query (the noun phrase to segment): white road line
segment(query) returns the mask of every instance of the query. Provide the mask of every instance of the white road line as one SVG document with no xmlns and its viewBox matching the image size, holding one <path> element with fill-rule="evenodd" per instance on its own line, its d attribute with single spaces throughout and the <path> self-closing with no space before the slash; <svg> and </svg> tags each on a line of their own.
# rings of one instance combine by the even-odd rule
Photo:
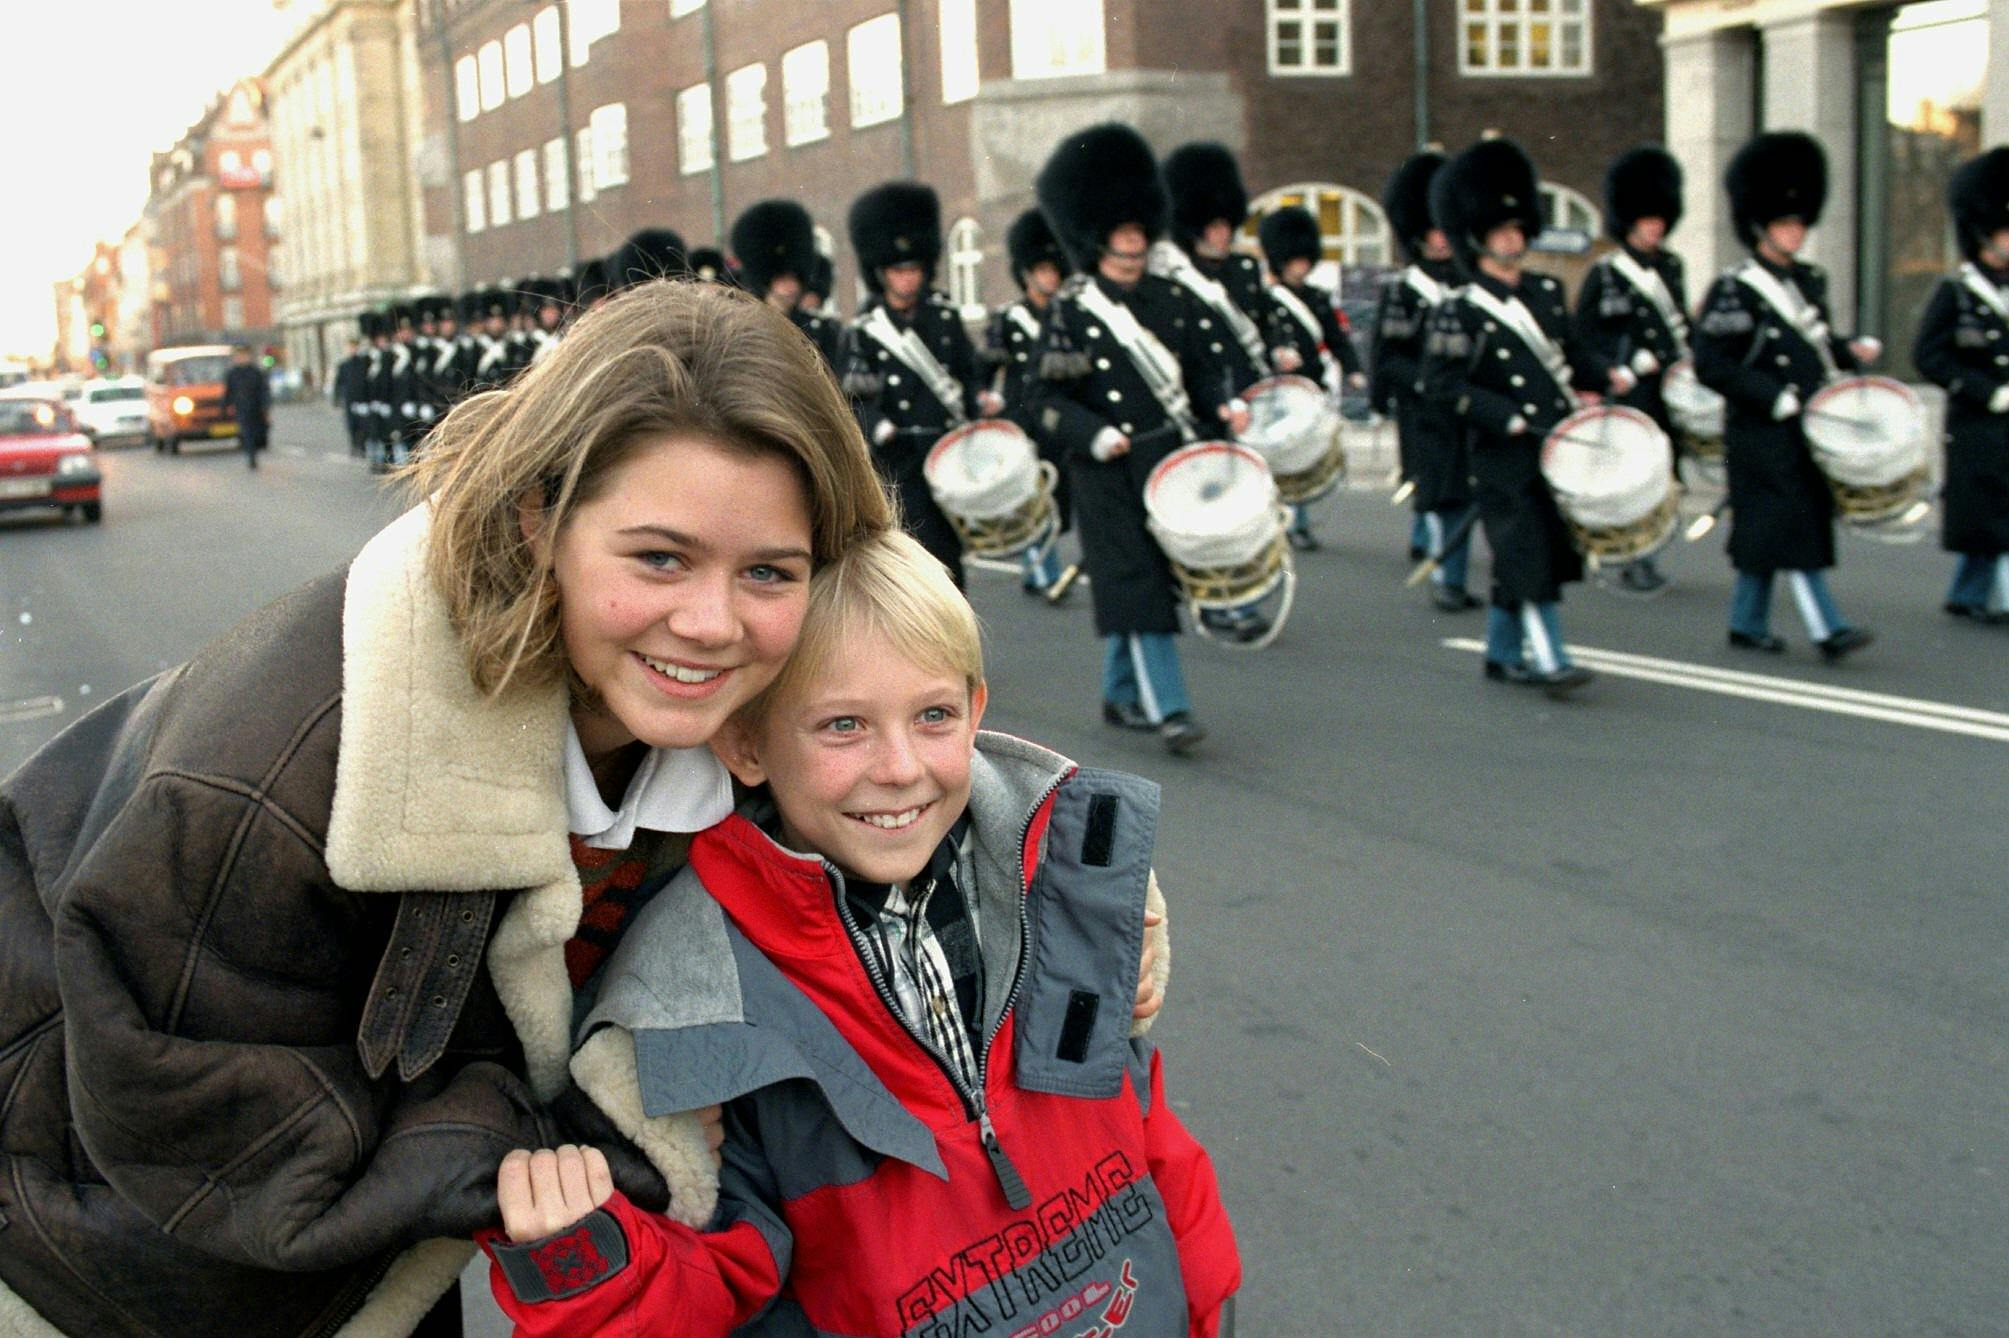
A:
<svg viewBox="0 0 2009 1338">
<path fill-rule="evenodd" d="M 11 724 L 59 714 L 66 708 L 61 696 L 48 695 L 0 702 L 0 724 Z"/>
<path fill-rule="evenodd" d="M 1618 676 L 1707 692 L 2009 743 L 2009 715 L 1947 704 L 1841 688 L 1799 680 L 1741 672 L 1571 645 L 1568 651 L 1584 665 Z M 1467 638 L 1445 638 L 1441 644 L 1453 650 L 1484 652 L 1484 642 Z"/>
</svg>

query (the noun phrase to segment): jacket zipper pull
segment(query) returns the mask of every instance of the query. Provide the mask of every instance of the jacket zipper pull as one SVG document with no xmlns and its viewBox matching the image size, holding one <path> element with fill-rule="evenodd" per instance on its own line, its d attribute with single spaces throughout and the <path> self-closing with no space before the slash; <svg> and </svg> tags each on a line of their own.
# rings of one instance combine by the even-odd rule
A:
<svg viewBox="0 0 2009 1338">
<path fill-rule="evenodd" d="M 979 1115 L 980 1136 L 995 1175 L 1010 1207 L 1022 1211 L 1031 1206 L 1030 1194 L 1021 1176 L 1003 1148 L 987 1111 Z"/>
</svg>

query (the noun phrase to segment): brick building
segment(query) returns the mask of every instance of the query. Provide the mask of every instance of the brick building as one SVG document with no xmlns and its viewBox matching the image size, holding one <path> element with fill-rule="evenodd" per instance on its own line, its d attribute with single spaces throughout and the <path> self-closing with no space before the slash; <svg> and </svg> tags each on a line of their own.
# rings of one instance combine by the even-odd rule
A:
<svg viewBox="0 0 2009 1338">
<path fill-rule="evenodd" d="M 1237 149 L 1259 207 L 1308 199 L 1323 219 L 1332 261 L 1373 267 L 1393 259 L 1377 196 L 1394 165 L 1420 141 L 1461 146 L 1494 128 L 1523 142 L 1550 183 L 1555 247 L 1578 249 L 1599 233 L 1595 203 L 1607 161 L 1661 125 L 1660 16 L 1627 0 L 1241 0 L 1185 5 L 1134 0 L 572 0 L 419 0 L 419 51 L 429 137 L 448 166 L 423 185 L 428 244 L 458 251 L 468 284 L 559 270 L 571 256 L 603 254 L 639 226 L 670 225 L 695 245 L 711 243 L 742 207 L 771 194 L 799 197 L 836 237 L 842 305 L 854 295 L 842 218 L 857 192 L 885 178 L 915 175 L 940 190 L 950 239 L 940 278 L 965 303 L 996 302 L 1008 295 L 1001 237 L 1011 217 L 1031 202 L 1030 179 L 1058 136 L 1103 118 L 1132 121 L 1163 151 L 1188 138 L 1219 138 Z"/>
<path fill-rule="evenodd" d="M 154 155 L 145 218 L 153 239 L 155 270 L 152 345 L 242 341 L 263 347 L 274 342 L 269 253 L 278 218 L 267 208 L 272 176 L 272 154 L 267 135 L 264 88 L 257 80 L 245 78 L 216 100 L 173 148 Z"/>
</svg>

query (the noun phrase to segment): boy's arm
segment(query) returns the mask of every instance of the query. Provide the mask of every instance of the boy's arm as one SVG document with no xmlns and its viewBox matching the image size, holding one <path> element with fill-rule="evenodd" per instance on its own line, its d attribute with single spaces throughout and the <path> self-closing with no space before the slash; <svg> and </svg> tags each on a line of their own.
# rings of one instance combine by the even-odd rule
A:
<svg viewBox="0 0 2009 1338">
<path fill-rule="evenodd" d="M 1225 1302 L 1240 1290 L 1242 1278 L 1238 1248 L 1209 1155 L 1181 1123 L 1165 1098 L 1161 1055 L 1153 1049 L 1149 1056 L 1149 1101 L 1144 1124 L 1147 1164 L 1152 1179 L 1166 1207 L 1168 1222 L 1174 1236 L 1187 1295 L 1190 1338 L 1215 1338 Z"/>
</svg>

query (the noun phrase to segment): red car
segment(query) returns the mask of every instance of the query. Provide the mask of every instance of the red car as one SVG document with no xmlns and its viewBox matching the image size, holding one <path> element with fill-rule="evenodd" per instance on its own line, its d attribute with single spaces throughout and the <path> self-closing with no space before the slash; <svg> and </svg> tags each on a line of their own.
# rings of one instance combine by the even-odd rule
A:
<svg viewBox="0 0 2009 1338">
<path fill-rule="evenodd" d="M 102 520 L 102 478 L 94 444 L 79 428 L 68 408 L 56 398 L 0 398 L 0 512 L 27 507 L 60 508 L 92 524 Z"/>
</svg>

